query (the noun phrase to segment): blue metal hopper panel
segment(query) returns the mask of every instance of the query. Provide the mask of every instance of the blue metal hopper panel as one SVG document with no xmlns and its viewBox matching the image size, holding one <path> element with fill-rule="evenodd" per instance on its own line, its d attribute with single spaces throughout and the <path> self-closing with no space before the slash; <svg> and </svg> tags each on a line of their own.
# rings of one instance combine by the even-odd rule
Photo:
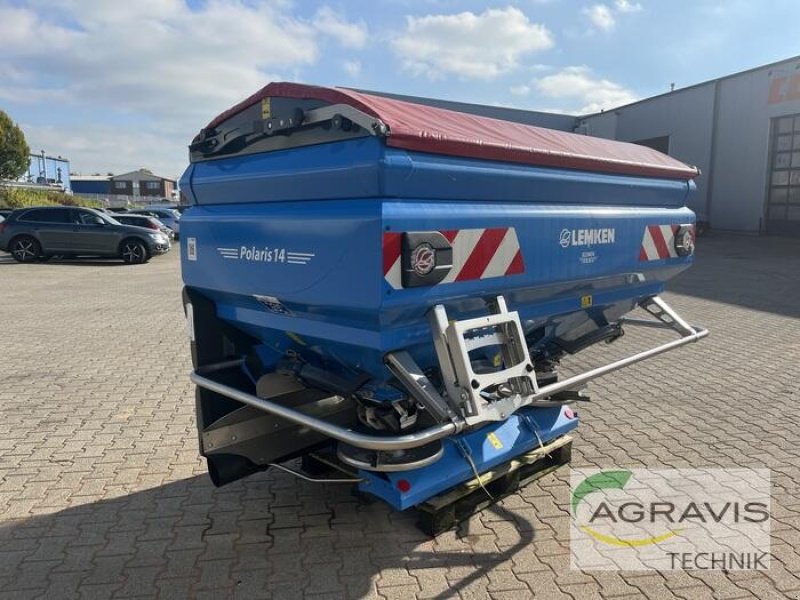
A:
<svg viewBox="0 0 800 600">
<path fill-rule="evenodd" d="M 475 477 L 473 470 L 465 457 L 463 448 L 467 449 L 479 473 L 483 473 L 535 448 L 541 443 L 546 443 L 568 433 L 579 425 L 578 417 L 569 418 L 566 414 L 568 407 L 522 408 L 504 421 L 491 423 L 474 431 L 443 441 L 444 451 L 442 458 L 429 466 L 409 471 L 382 473 L 360 470 L 358 475 L 366 480 L 359 484 L 359 489 L 381 498 L 398 510 L 405 510 Z M 406 485 L 397 486 L 402 479 L 408 484 L 406 492 L 401 491 Z"/>
<path fill-rule="evenodd" d="M 181 180 L 181 188 L 192 202 L 204 205 L 309 200 L 328 200 L 384 197 L 472 202 L 525 202 L 609 206 L 683 207 L 694 184 L 686 181 L 584 172 L 575 170 L 534 167 L 491 161 L 459 158 L 386 148 L 378 138 L 368 137 L 352 140 L 195 163 L 188 168 Z"/>
<path fill-rule="evenodd" d="M 467 318 L 485 313 L 485 299 L 501 293 L 530 325 L 551 322 L 555 329 L 576 328 L 598 317 L 612 320 L 631 310 L 638 299 L 662 292 L 664 282 L 690 265 L 691 257 L 675 257 L 649 261 L 639 260 L 644 233 L 651 224 L 693 223 L 693 214 L 687 209 L 558 206 L 521 203 L 463 204 L 429 201 L 328 200 L 324 201 L 197 206 L 186 212 L 182 222 L 183 274 L 185 283 L 202 291 L 217 303 L 218 315 L 266 343 L 281 345 L 287 331 L 303 338 L 307 344 L 323 347 L 379 377 L 387 376 L 381 358 L 388 350 L 409 349 L 423 366 L 431 365 L 430 332 L 425 314 L 436 304 L 445 304 L 452 318 Z M 514 227 L 525 269 L 513 275 L 467 280 L 409 289 L 396 289 L 386 280 L 382 250 L 383 236 L 390 232 Z M 591 246 L 561 246 L 561 232 L 588 228 L 614 229 L 613 243 Z"/>
</svg>

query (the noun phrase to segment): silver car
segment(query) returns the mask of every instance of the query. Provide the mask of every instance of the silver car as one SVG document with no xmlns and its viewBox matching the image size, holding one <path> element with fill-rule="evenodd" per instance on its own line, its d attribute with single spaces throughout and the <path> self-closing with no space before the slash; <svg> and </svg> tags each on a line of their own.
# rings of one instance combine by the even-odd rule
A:
<svg viewBox="0 0 800 600">
<path fill-rule="evenodd" d="M 179 239 L 179 225 L 181 215 L 176 209 L 170 208 L 148 207 L 149 208 L 135 209 L 128 211 L 128 214 L 140 214 L 155 217 L 172 230 L 175 235 L 175 239 Z"/>
</svg>

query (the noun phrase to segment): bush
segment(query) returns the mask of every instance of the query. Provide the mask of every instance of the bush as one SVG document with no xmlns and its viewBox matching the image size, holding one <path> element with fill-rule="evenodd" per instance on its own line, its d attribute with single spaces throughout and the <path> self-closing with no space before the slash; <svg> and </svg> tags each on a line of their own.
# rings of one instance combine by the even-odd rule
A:
<svg viewBox="0 0 800 600">
<path fill-rule="evenodd" d="M 23 208 L 33 206 L 60 205 L 69 206 L 82 206 L 94 208 L 98 208 L 102 205 L 98 202 L 84 198 L 77 198 L 71 195 L 61 192 L 53 190 L 38 190 L 5 186 L 0 185 L 0 206 L 11 208 Z"/>
</svg>

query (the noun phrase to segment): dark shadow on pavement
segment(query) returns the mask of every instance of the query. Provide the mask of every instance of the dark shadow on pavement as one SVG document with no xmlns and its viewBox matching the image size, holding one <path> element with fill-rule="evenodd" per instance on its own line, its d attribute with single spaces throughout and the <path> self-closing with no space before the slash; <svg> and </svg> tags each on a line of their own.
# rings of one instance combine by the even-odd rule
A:
<svg viewBox="0 0 800 600">
<path fill-rule="evenodd" d="M 694 265 L 666 285 L 668 291 L 710 300 L 793 317 L 800 317 L 800 239 L 762 236 L 752 236 L 712 232 L 697 239 L 697 247 Z"/>
<path fill-rule="evenodd" d="M 0 254 L 0 266 L 12 265 L 16 265 L 22 268 L 28 268 L 46 265 L 67 266 L 76 266 L 85 267 L 89 266 L 100 267 L 114 267 L 131 266 L 124 263 L 121 259 L 111 258 L 107 259 L 95 258 L 52 258 L 46 261 L 40 261 L 28 263 L 20 263 L 15 260 L 8 254 Z"/>
<path fill-rule="evenodd" d="M 535 537 L 534 527 L 528 520 L 498 505 L 490 508 L 498 520 L 508 521 L 518 532 L 516 543 L 499 552 L 492 542 L 472 548 L 473 538 L 495 539 L 493 535 L 473 536 L 463 525 L 460 532 L 442 534 L 447 541 L 442 548 L 415 527 L 413 512 L 397 513 L 378 501 L 367 505 L 354 497 L 348 485 L 310 484 L 281 473 L 262 473 L 216 490 L 205 475 L 110 499 L 80 504 L 80 497 L 72 497 L 75 507 L 0 524 L 0 591 L 16 598 L 48 597 L 71 598 L 86 595 L 103 598 L 136 596 L 170 598 L 298 598 L 313 594 L 344 598 L 358 598 L 374 595 L 378 578 L 384 586 L 419 585 L 428 593 L 450 598 L 530 544 Z M 438 585 L 423 584 L 425 570 L 449 568 L 447 581 L 438 572 Z"/>
</svg>

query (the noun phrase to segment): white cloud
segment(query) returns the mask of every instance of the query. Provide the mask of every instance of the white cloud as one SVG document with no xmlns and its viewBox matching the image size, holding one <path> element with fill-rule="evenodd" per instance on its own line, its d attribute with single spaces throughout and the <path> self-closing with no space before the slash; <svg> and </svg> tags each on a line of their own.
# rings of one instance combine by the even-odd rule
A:
<svg viewBox="0 0 800 600">
<path fill-rule="evenodd" d="M 616 20 L 609 7 L 604 4 L 596 4 L 582 10 L 583 13 L 591 22 L 596 28 L 605 31 L 610 31 L 616 26 Z"/>
<path fill-rule="evenodd" d="M 489 80 L 515 69 L 525 55 L 553 47 L 552 35 L 543 25 L 532 23 L 522 11 L 513 7 L 502 9 L 489 9 L 480 14 L 470 12 L 448 15 L 430 15 L 419 17 L 406 17 L 406 30 L 393 41 L 393 49 L 405 68 L 415 74 L 436 78 L 448 74 L 454 74 L 464 78 Z"/>
<path fill-rule="evenodd" d="M 323 6 L 317 12 L 312 22 L 314 28 L 322 33 L 335 39 L 343 46 L 351 48 L 362 48 L 367 41 L 368 31 L 367 27 L 363 20 L 356 23 L 350 23 L 346 19 L 329 7 Z"/>
<path fill-rule="evenodd" d="M 29 145 L 37 151 L 43 148 L 52 153 L 62 155 L 70 160 L 70 170 L 84 174 L 113 172 L 124 173 L 141 167 L 150 169 L 158 175 L 178 178 L 188 163 L 187 139 L 177 136 L 175 130 L 163 131 L 151 128 L 142 129 L 125 126 L 104 125 L 100 126 L 89 123 L 73 125 L 43 126 L 22 123 Z"/>
<path fill-rule="evenodd" d="M 519 84 L 521 85 L 516 85 L 509 88 L 509 92 L 514 95 L 519 96 L 525 96 L 529 94 L 531 90 L 530 86 L 523 84 Z"/>
<path fill-rule="evenodd" d="M 347 60 L 343 63 L 342 67 L 346 74 L 353 78 L 357 78 L 361 73 L 362 66 L 360 61 L 356 60 Z"/>
<path fill-rule="evenodd" d="M 582 12 L 589 20 L 592 24 L 593 28 L 608 32 L 614 29 L 616 25 L 618 15 L 634 13 L 642 11 L 642 5 L 638 2 L 630 0 L 615 0 L 612 8 L 605 4 L 595 4 L 589 7 L 584 8 Z"/>
<path fill-rule="evenodd" d="M 32 144 L 69 157 L 76 168 L 88 171 L 145 167 L 151 156 L 172 174 L 186 161 L 186 146 L 198 130 L 216 114 L 249 95 L 271 80 L 291 77 L 297 69 L 317 62 L 319 54 L 318 38 L 321 31 L 347 46 L 363 44 L 366 33 L 361 25 L 349 25 L 342 16 L 322 8 L 310 22 L 289 16 L 284 2 L 256 3 L 245 0 L 209 0 L 192 9 L 182 0 L 137 0 L 133 2 L 109 2 L 105 0 L 31 0 L 28 8 L 0 5 L 0 55 L 8 76 L 0 88 L 1 98 L 15 104 L 51 103 L 54 112 L 70 111 L 86 117 L 84 126 L 60 136 L 43 129 L 31 131 Z M 111 160 L 128 155 L 131 165 L 107 166 Z M 153 144 L 138 144 L 136 140 L 148 140 Z"/>
<path fill-rule="evenodd" d="M 629 13 L 640 12 L 642 9 L 642 5 L 637 2 L 632 2 L 629 0 L 615 0 L 615 9 L 621 13 Z"/>
<path fill-rule="evenodd" d="M 594 76 L 590 69 L 585 66 L 571 66 L 551 75 L 546 76 L 535 81 L 535 86 L 538 92 L 549 98 L 572 100 L 582 105 L 578 112 L 586 114 L 606 110 L 636 101 L 638 98 L 633 92 L 614 82 Z"/>
</svg>

